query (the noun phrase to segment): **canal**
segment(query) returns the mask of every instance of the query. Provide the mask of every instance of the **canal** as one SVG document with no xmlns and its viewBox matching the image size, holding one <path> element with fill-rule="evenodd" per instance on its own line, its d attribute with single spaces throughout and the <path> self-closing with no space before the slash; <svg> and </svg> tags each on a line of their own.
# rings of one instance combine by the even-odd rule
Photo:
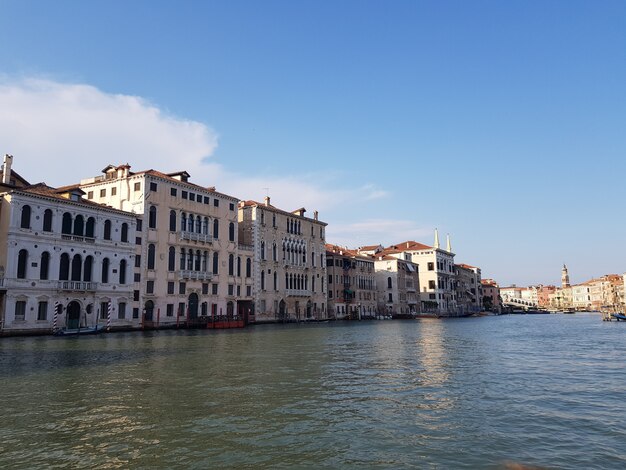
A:
<svg viewBox="0 0 626 470">
<path fill-rule="evenodd" d="M 128 468 L 505 468 L 512 462 L 551 468 L 626 468 L 626 324 L 601 322 L 599 314 L 516 315 L 448 320 L 391 321 L 259 326 L 227 331 L 168 331 L 111 334 L 76 338 L 0 338 L 0 468 L 69 467 Z"/>
</svg>

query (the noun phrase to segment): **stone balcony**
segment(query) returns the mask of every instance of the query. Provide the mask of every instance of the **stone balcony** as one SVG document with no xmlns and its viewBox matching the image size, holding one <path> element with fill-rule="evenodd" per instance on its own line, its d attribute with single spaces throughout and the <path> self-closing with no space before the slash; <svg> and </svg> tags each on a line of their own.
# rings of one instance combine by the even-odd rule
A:
<svg viewBox="0 0 626 470">
<path fill-rule="evenodd" d="M 213 276 L 213 273 L 200 271 L 181 270 L 179 273 L 179 278 L 183 279 L 194 280 L 200 280 L 204 281 L 207 280 L 211 280 Z"/>
<path fill-rule="evenodd" d="M 196 241 L 206 243 L 213 243 L 213 237 L 208 234 L 199 233 L 186 231 L 179 231 L 179 239 L 189 241 Z"/>
<path fill-rule="evenodd" d="M 96 282 L 86 281 L 75 281 L 63 280 L 58 282 L 57 286 L 59 290 L 70 291 L 80 291 L 85 292 L 87 291 L 92 292 L 97 290 L 98 285 Z"/>
</svg>

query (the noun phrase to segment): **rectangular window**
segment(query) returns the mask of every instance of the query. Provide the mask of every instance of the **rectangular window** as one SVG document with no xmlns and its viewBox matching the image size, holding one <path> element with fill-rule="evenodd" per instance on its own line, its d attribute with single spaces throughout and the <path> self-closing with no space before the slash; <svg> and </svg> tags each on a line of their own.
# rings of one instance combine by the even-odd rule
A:
<svg viewBox="0 0 626 470">
<path fill-rule="evenodd" d="M 183 295 L 184 294 L 186 293 L 186 283 L 184 282 L 180 282 L 179 285 L 179 294 Z"/>
<path fill-rule="evenodd" d="M 177 188 L 170 188 L 170 195 L 174 197 L 178 196 L 177 195 Z"/>
<path fill-rule="evenodd" d="M 153 294 L 154 292 L 154 282 L 153 280 L 149 280 L 146 284 L 146 290 L 147 294 Z"/>
<path fill-rule="evenodd" d="M 139 309 L 140 308 L 136 307 L 134 308 L 133 309 L 133 319 L 138 319 L 139 317 Z"/>
<path fill-rule="evenodd" d="M 209 284 L 207 283 L 203 283 L 202 286 L 202 294 L 204 295 L 208 295 L 209 289 Z"/>
<path fill-rule="evenodd" d="M 214 199 L 213 202 L 214 207 L 219 207 L 219 201 L 218 199 Z"/>
<path fill-rule="evenodd" d="M 334 275 L 330 274 L 328 276 L 328 284 L 332 284 L 333 282 L 333 276 Z"/>
<path fill-rule="evenodd" d="M 235 209 L 235 204 L 233 203 L 229 203 L 229 209 L 230 211 L 234 211 Z"/>
<path fill-rule="evenodd" d="M 136 182 L 135 184 L 134 182 L 134 191 L 136 192 L 141 190 L 141 184 L 140 182 Z"/>
<path fill-rule="evenodd" d="M 93 191 L 89 191 L 87 194 L 87 198 L 89 199 L 93 199 Z"/>
<path fill-rule="evenodd" d="M 141 280 L 141 274 L 139 273 L 134 273 L 134 282 L 140 282 Z"/>
<path fill-rule="evenodd" d="M 175 290 L 175 284 L 173 281 L 169 281 L 167 285 L 167 294 L 169 295 L 173 295 Z"/>
<path fill-rule="evenodd" d="M 218 295 L 218 284 L 212 284 L 212 295 Z"/>
<path fill-rule="evenodd" d="M 48 301 L 40 301 L 38 304 L 38 313 L 37 320 L 39 321 L 43 321 L 47 320 Z"/>
<path fill-rule="evenodd" d="M 155 182 L 150 182 L 150 191 L 155 192 L 157 191 L 157 183 Z"/>
<path fill-rule="evenodd" d="M 202 203 L 202 195 L 198 194 L 196 197 L 196 200 L 198 203 Z"/>
<path fill-rule="evenodd" d="M 228 295 L 231 296 L 233 295 L 234 290 L 234 286 L 231 284 L 229 284 L 228 287 Z"/>
<path fill-rule="evenodd" d="M 114 196 L 116 195 L 117 191 L 116 192 L 117 188 L 116 187 L 112 187 L 114 188 L 111 188 L 111 195 Z"/>
<path fill-rule="evenodd" d="M 142 243 L 142 238 L 140 237 L 136 237 L 136 245 L 141 245 Z"/>
<path fill-rule="evenodd" d="M 235 294 L 239 297 L 241 294 L 240 286 L 238 285 L 236 289 L 237 294 Z"/>
<path fill-rule="evenodd" d="M 251 286 L 246 286 L 246 296 L 250 297 L 251 295 Z"/>
<path fill-rule="evenodd" d="M 100 319 L 107 319 L 108 311 L 108 302 L 101 302 L 100 307 Z"/>
<path fill-rule="evenodd" d="M 135 267 L 139 268 L 141 265 L 141 255 L 135 255 Z"/>
<path fill-rule="evenodd" d="M 429 271 L 433 271 L 434 269 L 434 263 L 432 262 L 428 262 L 428 269 Z"/>
<path fill-rule="evenodd" d="M 142 219 L 136 219 L 136 231 L 142 232 Z"/>
<path fill-rule="evenodd" d="M 183 190 L 182 192 L 181 190 L 181 195 L 182 199 L 187 199 L 188 197 L 188 192 Z"/>
<path fill-rule="evenodd" d="M 106 189 L 101 189 L 100 192 L 100 197 L 106 197 Z"/>
<path fill-rule="evenodd" d="M 430 280 L 429 283 L 429 289 L 434 289 L 436 288 L 436 284 L 434 280 Z"/>
<path fill-rule="evenodd" d="M 173 316 L 174 308 L 174 304 L 167 304 L 166 307 L 166 316 L 171 317 Z"/>
<path fill-rule="evenodd" d="M 125 319 L 126 313 L 126 303 L 124 302 L 120 302 L 118 305 L 118 319 Z"/>
<path fill-rule="evenodd" d="M 134 290 L 133 293 L 133 301 L 139 301 L 140 291 L 138 290 Z"/>
<path fill-rule="evenodd" d="M 183 302 L 179 302 L 178 307 L 178 316 L 184 316 L 185 314 L 185 303 Z"/>
<path fill-rule="evenodd" d="M 209 196 L 208 198 L 206 195 L 203 199 L 203 203 L 205 204 L 209 204 L 210 202 Z"/>
<path fill-rule="evenodd" d="M 193 193 L 189 192 L 188 197 L 189 195 L 189 200 L 191 201 L 195 201 L 195 193 Z"/>
</svg>

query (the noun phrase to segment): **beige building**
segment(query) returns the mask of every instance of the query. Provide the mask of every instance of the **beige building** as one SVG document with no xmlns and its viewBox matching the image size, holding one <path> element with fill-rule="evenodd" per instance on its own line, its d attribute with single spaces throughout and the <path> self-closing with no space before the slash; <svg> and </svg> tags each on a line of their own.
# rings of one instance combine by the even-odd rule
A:
<svg viewBox="0 0 626 470">
<path fill-rule="evenodd" d="M 413 316 L 421 313 L 419 290 L 419 266 L 410 260 L 410 255 L 393 250 L 389 253 L 385 250 L 374 256 L 375 263 L 376 281 L 378 292 L 378 314 L 388 314 L 398 317 Z"/>
<path fill-rule="evenodd" d="M 495 312 L 501 312 L 501 303 L 500 290 L 499 286 L 495 280 L 491 279 L 482 279 L 481 281 L 483 293 L 483 307 L 488 310 Z"/>
<path fill-rule="evenodd" d="M 134 172 L 128 164 L 103 168 L 101 176 L 82 180 L 79 187 L 86 192 L 88 200 L 134 214 L 136 219 L 135 262 L 131 269 L 134 286 L 132 302 L 133 316 L 140 316 L 143 326 L 170 326 L 183 323 L 201 324 L 217 318 L 246 316 L 250 311 L 252 282 L 250 272 L 244 269 L 251 255 L 240 254 L 238 248 L 237 207 L 238 199 L 216 191 L 214 187 L 203 187 L 190 182 L 190 175 L 184 171 L 166 174 L 153 170 Z"/>
<path fill-rule="evenodd" d="M 357 251 L 334 245 L 326 244 L 327 283 L 328 289 L 328 313 L 330 318 L 341 319 L 353 319 L 374 318 L 377 314 L 377 291 L 374 261 L 370 256 L 359 255 Z"/>
<path fill-rule="evenodd" d="M 481 280 L 481 270 L 479 268 L 465 264 L 455 264 L 456 274 L 456 297 L 458 313 L 460 315 L 479 312 L 482 310 L 482 306 L 483 290 Z"/>
<path fill-rule="evenodd" d="M 316 320 L 327 319 L 326 296 L 325 223 L 320 221 L 316 211 L 313 218 L 306 217 L 304 207 L 291 212 L 282 210 L 270 204 L 270 198 L 266 197 L 264 203 L 253 201 L 244 201 L 239 204 L 238 218 L 239 222 L 239 239 L 242 245 L 249 247 L 252 258 L 252 275 L 254 282 L 252 293 L 256 322 Z"/>
<path fill-rule="evenodd" d="M 588 310 L 591 306 L 591 286 L 589 282 L 586 282 L 581 284 L 571 286 L 572 292 L 572 307 L 578 310 Z"/>
</svg>

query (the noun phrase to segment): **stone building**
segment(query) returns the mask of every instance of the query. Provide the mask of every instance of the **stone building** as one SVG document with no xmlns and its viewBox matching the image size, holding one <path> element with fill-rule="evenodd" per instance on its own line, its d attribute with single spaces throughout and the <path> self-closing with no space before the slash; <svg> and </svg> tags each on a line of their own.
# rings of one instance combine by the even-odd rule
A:
<svg viewBox="0 0 626 470">
<path fill-rule="evenodd" d="M 320 320 L 327 318 L 326 297 L 325 223 L 319 220 L 316 211 L 313 218 L 306 217 L 304 207 L 291 212 L 282 210 L 270 204 L 270 198 L 266 197 L 264 203 L 253 201 L 242 201 L 239 205 L 239 238 L 241 245 L 247 247 L 252 257 L 252 277 L 254 281 L 252 292 L 256 322 Z"/>
<path fill-rule="evenodd" d="M 480 312 L 482 308 L 482 304 L 483 292 L 481 280 L 481 270 L 479 268 L 465 264 L 455 264 L 456 274 L 456 289 L 457 313 L 461 315 L 472 313 Z"/>
<path fill-rule="evenodd" d="M 378 310 L 380 314 L 388 314 L 398 317 L 413 316 L 421 313 L 419 289 L 419 268 L 417 264 L 412 262 L 409 255 L 391 249 L 380 252 L 374 255 L 376 276 L 376 283 L 378 291 Z"/>
</svg>

